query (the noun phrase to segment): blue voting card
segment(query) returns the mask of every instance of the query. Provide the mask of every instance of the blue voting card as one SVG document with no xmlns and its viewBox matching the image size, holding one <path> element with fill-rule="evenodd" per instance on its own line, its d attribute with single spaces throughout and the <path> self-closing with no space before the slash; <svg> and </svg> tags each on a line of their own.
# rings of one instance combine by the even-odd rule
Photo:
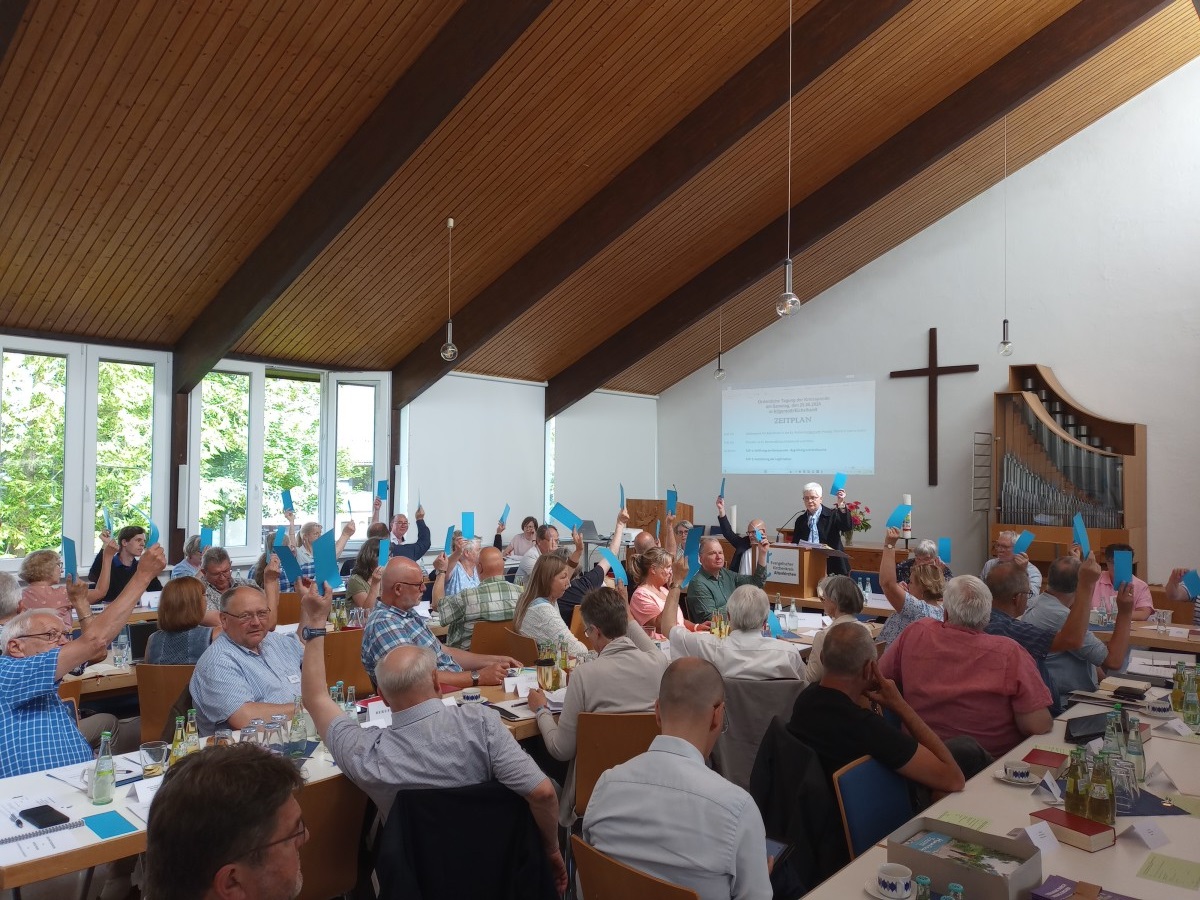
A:
<svg viewBox="0 0 1200 900">
<path fill-rule="evenodd" d="M 768 624 L 770 631 L 772 637 L 778 638 L 783 634 L 783 630 L 774 611 L 769 609 L 768 614 Z"/>
<path fill-rule="evenodd" d="M 1073 520 L 1073 535 L 1074 541 L 1080 548 L 1082 559 L 1086 560 L 1091 553 L 1090 543 L 1085 525 L 1081 513 L 1076 513 Z"/>
<path fill-rule="evenodd" d="M 666 493 L 666 515 L 675 515 L 677 510 L 678 496 L 678 492 L 675 490 L 668 490 Z"/>
<path fill-rule="evenodd" d="M 109 510 L 106 506 L 102 508 L 102 512 L 105 530 L 111 534 L 113 529 L 113 521 Z"/>
<path fill-rule="evenodd" d="M 1112 581 L 1115 588 L 1119 589 L 1124 585 L 1132 582 L 1133 574 L 1133 554 L 1129 551 L 1115 551 L 1109 561 L 1111 568 Z"/>
<path fill-rule="evenodd" d="M 660 532 L 661 522 L 660 520 L 655 520 L 655 539 L 658 541 Z"/>
<path fill-rule="evenodd" d="M 282 544 L 277 544 L 272 552 L 279 557 L 282 570 L 294 587 L 302 576 L 302 569 L 292 549 Z M 281 528 L 279 533 L 283 533 Z"/>
<path fill-rule="evenodd" d="M 386 568 L 390 558 L 390 540 L 386 538 L 378 539 L 378 560 L 377 565 Z"/>
<path fill-rule="evenodd" d="M 951 551 L 952 545 L 950 537 L 942 537 L 938 539 L 938 555 L 942 562 L 948 566 L 951 561 Z"/>
<path fill-rule="evenodd" d="M 384 479 L 377 482 L 377 496 L 382 500 L 386 501 L 388 497 L 389 485 L 388 480 Z"/>
<path fill-rule="evenodd" d="M 285 511 L 289 510 L 293 511 L 295 509 L 290 489 L 284 489 L 281 493 L 282 504 Z"/>
<path fill-rule="evenodd" d="M 1189 594 L 1193 599 L 1200 598 L 1200 574 L 1195 570 L 1191 570 L 1183 576 L 1182 582 Z"/>
<path fill-rule="evenodd" d="M 105 812 L 83 817 L 84 822 L 90 830 L 103 840 L 123 835 L 135 833 L 138 829 L 115 810 L 110 810 Z"/>
<path fill-rule="evenodd" d="M 903 525 L 905 519 L 911 513 L 912 507 L 910 504 L 899 504 L 889 517 L 886 523 L 887 527 L 900 529 Z"/>
<path fill-rule="evenodd" d="M 475 536 L 475 516 L 474 512 L 463 512 L 461 515 L 461 528 L 462 534 L 465 540 L 472 540 Z"/>
<path fill-rule="evenodd" d="M 725 477 L 722 477 L 721 483 L 720 492 L 719 496 L 723 499 L 725 495 L 726 481 Z"/>
<path fill-rule="evenodd" d="M 499 520 L 502 525 L 506 525 L 509 516 L 511 511 L 510 505 L 506 503 L 503 510 Z"/>
<path fill-rule="evenodd" d="M 582 525 L 582 519 L 559 502 L 549 511 L 549 517 L 554 519 L 561 523 L 567 530 L 572 531 L 576 530 Z"/>
<path fill-rule="evenodd" d="M 213 530 L 211 527 L 203 526 L 200 529 L 200 545 L 202 549 L 213 546 Z"/>
<path fill-rule="evenodd" d="M 699 553 L 700 543 L 706 529 L 696 524 L 688 532 L 685 547 L 685 551 L 689 567 L 688 575 L 680 586 L 685 589 L 699 568 Z"/>
<path fill-rule="evenodd" d="M 755 528 L 754 534 L 756 542 L 760 542 L 764 539 L 764 535 L 761 529 Z"/>
<path fill-rule="evenodd" d="M 844 490 L 847 482 L 847 475 L 844 473 L 836 473 L 830 487 L 830 495 L 836 495 L 839 491 Z"/>
<path fill-rule="evenodd" d="M 341 587 L 343 582 L 336 556 L 335 541 L 335 535 L 333 531 L 327 531 L 315 540 L 312 545 L 315 568 L 315 577 L 319 592 L 324 596 L 326 583 L 332 590 Z"/>
<path fill-rule="evenodd" d="M 444 550 L 445 555 L 448 557 L 453 553 L 454 547 L 454 526 L 452 525 L 447 528 Z"/>
<path fill-rule="evenodd" d="M 625 509 L 625 493 L 623 483 L 619 483 L 619 509 Z"/>
<path fill-rule="evenodd" d="M 621 562 L 613 552 L 607 546 L 599 549 L 600 554 L 609 564 L 615 580 L 628 585 L 628 576 Z"/>
<path fill-rule="evenodd" d="M 276 529 L 275 536 L 274 545 L 276 548 L 285 546 L 285 541 L 287 530 L 287 526 L 282 525 Z"/>
<path fill-rule="evenodd" d="M 147 540 L 147 546 L 151 546 L 158 543 L 160 538 L 160 532 L 158 527 L 152 520 L 149 524 Z"/>
<path fill-rule="evenodd" d="M 76 547 L 75 541 L 65 535 L 62 535 L 62 556 L 64 568 L 64 574 L 72 579 L 78 578 L 78 567 Z"/>
<path fill-rule="evenodd" d="M 1035 539 L 1034 533 L 1025 529 L 1018 537 L 1014 543 L 1013 548 L 1013 554 L 1019 554 L 1026 553 L 1029 547 Z"/>
<path fill-rule="evenodd" d="M 349 497 L 347 497 L 346 502 L 346 506 L 348 515 L 353 516 L 353 511 L 351 507 L 351 502 Z"/>
</svg>

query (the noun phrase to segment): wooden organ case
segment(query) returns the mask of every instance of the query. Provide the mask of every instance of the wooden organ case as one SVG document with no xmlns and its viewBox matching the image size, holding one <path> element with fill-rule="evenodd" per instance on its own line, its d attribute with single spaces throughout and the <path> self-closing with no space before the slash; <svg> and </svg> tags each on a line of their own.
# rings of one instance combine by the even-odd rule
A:
<svg viewBox="0 0 1200 900">
<path fill-rule="evenodd" d="M 1034 531 L 1036 538 L 1029 551 L 1030 559 L 1042 569 L 1054 558 L 1067 552 L 1072 542 L 1072 522 L 1076 513 L 1082 514 L 1093 550 L 1101 557 L 1101 550 L 1110 543 L 1126 543 L 1134 548 L 1136 561 L 1146 561 L 1146 425 L 1108 420 L 1082 407 L 1065 392 L 1049 367 L 1038 365 L 1010 366 L 1008 390 L 994 394 L 995 437 L 992 540 L 1001 530 Z"/>
</svg>

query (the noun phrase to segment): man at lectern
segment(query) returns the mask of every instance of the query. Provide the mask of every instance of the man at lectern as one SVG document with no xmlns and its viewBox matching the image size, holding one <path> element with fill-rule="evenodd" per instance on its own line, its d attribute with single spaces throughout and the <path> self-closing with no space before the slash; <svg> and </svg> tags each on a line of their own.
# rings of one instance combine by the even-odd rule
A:
<svg viewBox="0 0 1200 900">
<path fill-rule="evenodd" d="M 793 540 L 827 545 L 834 550 L 842 550 L 842 533 L 852 530 L 851 516 L 846 506 L 844 490 L 838 490 L 836 507 L 832 509 L 821 504 L 823 490 L 820 484 L 812 482 L 803 487 L 803 500 L 805 511 L 796 520 Z M 838 574 L 848 575 L 850 571 L 849 561 L 845 557 L 827 557 L 827 574 L 833 575 Z"/>
</svg>

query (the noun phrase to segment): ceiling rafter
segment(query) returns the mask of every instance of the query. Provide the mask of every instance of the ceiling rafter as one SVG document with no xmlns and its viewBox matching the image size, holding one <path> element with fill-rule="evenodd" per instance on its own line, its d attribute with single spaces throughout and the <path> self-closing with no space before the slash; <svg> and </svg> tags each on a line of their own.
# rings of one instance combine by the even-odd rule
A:
<svg viewBox="0 0 1200 900">
<path fill-rule="evenodd" d="M 550 0 L 466 0 L 326 167 L 196 317 L 174 348 L 173 392 L 189 392 L 319 254 L 371 200 L 549 4 Z"/>
<path fill-rule="evenodd" d="M 1083 0 L 1071 9 L 879 146 L 792 207 L 792 256 L 797 255 L 863 211 L 1160 10 L 1170 5 L 1170 0 Z M 546 418 L 561 412 L 709 314 L 778 267 L 782 291 L 782 261 L 778 253 L 786 218 L 782 215 L 549 380 L 546 392 Z"/>
<path fill-rule="evenodd" d="M 445 363 L 438 354 L 444 336 L 440 326 L 392 369 L 393 407 L 406 405 L 457 366 L 461 366 L 512 320 L 512 310 L 537 302 L 778 109 L 789 97 L 786 85 L 787 31 L 680 121 L 544 239 L 455 313 L 455 342 L 460 352 L 456 363 Z M 793 91 L 799 91 L 814 81 L 906 6 L 912 0 L 862 0 L 854 5 L 837 0 L 822 0 L 795 24 Z"/>
</svg>

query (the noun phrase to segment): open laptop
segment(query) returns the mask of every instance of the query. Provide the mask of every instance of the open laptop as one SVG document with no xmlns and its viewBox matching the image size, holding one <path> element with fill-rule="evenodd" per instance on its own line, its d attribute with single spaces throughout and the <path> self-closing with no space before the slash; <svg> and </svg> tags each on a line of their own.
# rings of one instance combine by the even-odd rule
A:
<svg viewBox="0 0 1200 900">
<path fill-rule="evenodd" d="M 132 662 L 139 663 L 145 660 L 147 644 L 150 636 L 157 628 L 157 622 L 131 622 L 128 626 L 130 638 L 130 657 Z"/>
<path fill-rule="evenodd" d="M 597 543 L 604 540 L 598 532 L 595 522 L 589 519 L 583 519 L 580 530 L 583 540 L 588 543 Z"/>
</svg>

